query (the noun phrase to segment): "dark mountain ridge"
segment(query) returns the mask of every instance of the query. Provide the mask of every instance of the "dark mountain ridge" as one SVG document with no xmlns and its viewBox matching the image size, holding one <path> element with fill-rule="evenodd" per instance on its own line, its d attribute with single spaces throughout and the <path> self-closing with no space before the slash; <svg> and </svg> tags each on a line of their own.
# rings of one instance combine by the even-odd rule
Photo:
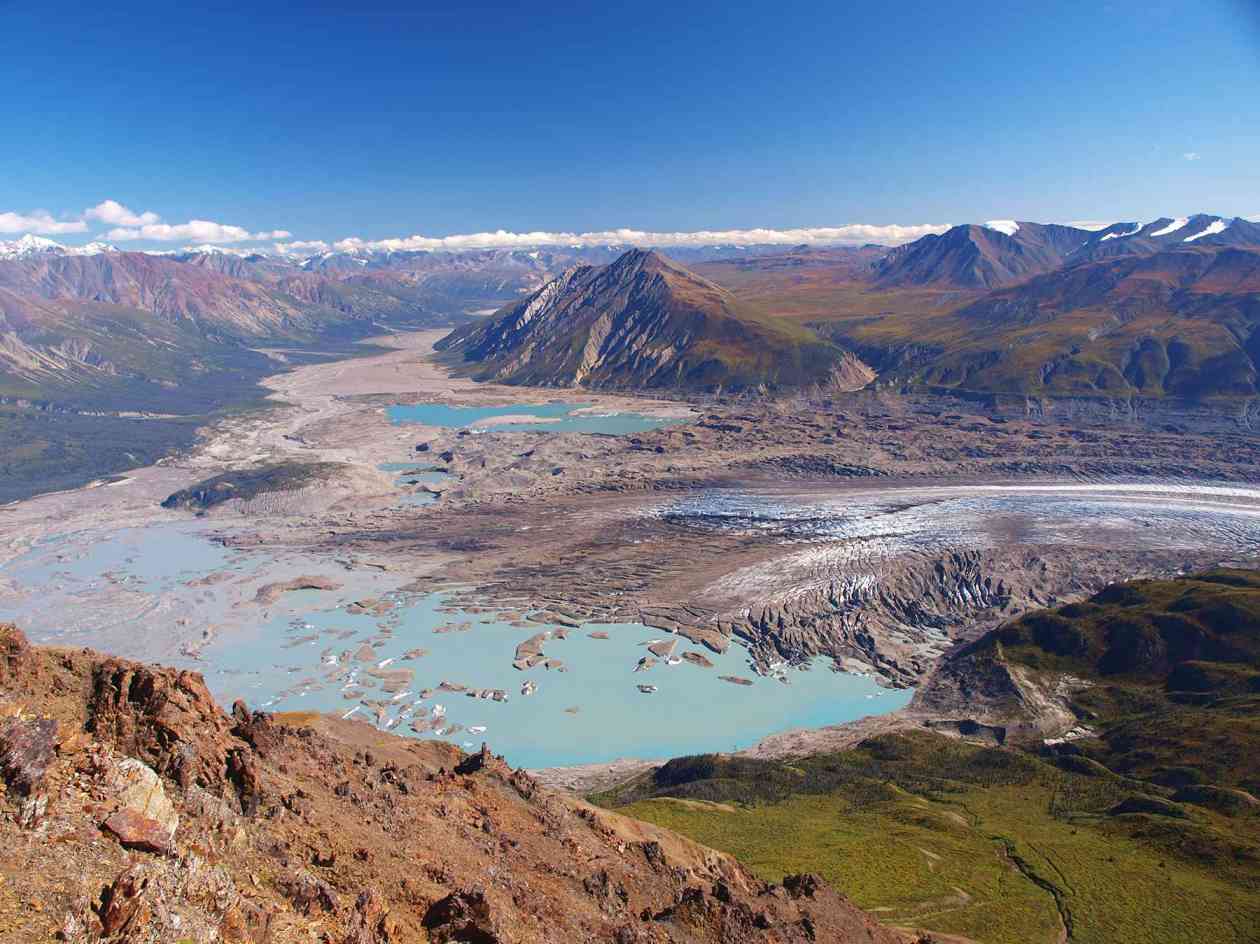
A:
<svg viewBox="0 0 1260 944">
<path fill-rule="evenodd" d="M 880 286 L 947 285 L 968 288 L 991 289 L 1012 284 L 1037 274 L 1057 269 L 1088 240 L 1089 232 L 1075 227 L 1018 221 L 1001 221 L 987 225 L 959 225 L 940 235 L 929 235 L 888 252 L 875 266 L 875 281 Z"/>
</svg>

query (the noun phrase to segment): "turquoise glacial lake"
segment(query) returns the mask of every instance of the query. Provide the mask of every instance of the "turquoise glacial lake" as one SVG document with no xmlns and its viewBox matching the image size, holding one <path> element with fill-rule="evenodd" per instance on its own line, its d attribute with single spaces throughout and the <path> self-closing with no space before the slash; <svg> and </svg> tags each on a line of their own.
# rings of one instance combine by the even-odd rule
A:
<svg viewBox="0 0 1260 944">
<path fill-rule="evenodd" d="M 222 707 L 242 697 L 253 709 L 345 713 L 405 736 L 442 738 L 470 750 L 484 740 L 516 766 L 536 767 L 602 762 L 624 757 L 657 758 L 746 748 L 767 735 L 798 727 L 818 727 L 891 711 L 908 703 L 911 692 L 883 689 L 869 677 L 834 672 L 822 659 L 807 670 L 786 669 L 787 683 L 753 674 L 738 643 L 721 656 L 679 638 L 675 656 L 699 651 L 715 665 L 708 669 L 684 660 L 634 672 L 650 641 L 677 638 L 638 624 L 587 624 L 542 644 L 547 658 L 561 660 L 565 669 L 513 669 L 515 647 L 534 634 L 559 627 L 505 617 L 500 610 L 462 611 L 443 593 L 415 594 L 393 589 L 389 576 L 333 571 L 306 555 L 229 549 L 210 540 L 203 522 L 175 521 L 106 532 L 57 534 L 0 570 L 0 583 L 17 592 L 0 595 L 0 619 L 19 622 L 35 642 L 103 648 L 118 655 L 199 670 Z M 347 584 L 339 591 L 293 591 L 266 608 L 252 602 L 258 586 L 291 574 L 331 572 Z M 200 636 L 200 627 L 215 627 L 212 638 L 195 657 L 182 651 L 170 640 Z M 462 687 L 503 690 L 505 703 L 438 689 L 443 681 Z M 372 672 L 411 670 L 405 684 L 386 691 L 387 678 Z M 346 604 L 366 598 L 380 601 L 367 612 Z M 431 722 L 418 734 L 410 726 L 418 716 Z M 751 680 L 748 686 L 723 681 L 720 674 Z M 521 694 L 527 680 L 537 689 L 531 695 Z M 639 684 L 656 686 L 656 693 L 642 693 Z"/>
<path fill-rule="evenodd" d="M 438 403 L 391 406 L 386 413 L 393 424 L 419 424 L 438 427 L 467 428 L 474 426 L 487 431 L 519 430 L 592 433 L 611 435 L 623 435 L 646 431 L 679 422 L 678 418 L 662 418 L 631 412 L 614 412 L 604 413 L 578 412 L 590 408 L 591 404 L 573 404 L 559 403 L 511 405 L 495 407 L 461 407 Z M 497 417 L 537 417 L 539 422 L 515 421 L 487 423 Z"/>
<path fill-rule="evenodd" d="M 767 735 L 796 727 L 818 727 L 891 711 L 907 704 L 912 692 L 884 689 L 868 677 L 835 672 L 822 659 L 807 670 L 786 670 L 790 683 L 754 675 L 747 666 L 744 649 L 735 644 L 722 656 L 680 640 L 675 656 L 687 651 L 701 652 L 714 663 L 712 668 L 661 662 L 644 672 L 633 671 L 650 641 L 676 638 L 638 624 L 589 624 L 543 643 L 546 657 L 563 661 L 565 670 L 537 667 L 521 672 L 511 666 L 516 646 L 546 625 L 514 626 L 487 613 L 451 612 L 442 593 L 416 597 L 388 593 L 384 602 L 395 604 L 383 615 L 347 613 L 345 609 L 314 611 L 297 620 L 280 620 L 217 642 L 203 653 L 208 684 L 224 705 L 243 697 L 251 707 L 274 711 L 315 710 L 353 716 L 406 735 L 416 717 L 441 720 L 425 737 L 441 736 L 470 750 L 484 740 L 516 766 L 537 767 L 602 762 L 624 757 L 662 758 L 691 753 L 738 750 Z M 413 678 L 398 691 L 386 692 L 371 671 L 410 669 Z M 509 699 L 503 703 L 439 689 L 443 682 L 471 689 L 500 689 Z M 752 680 L 747 687 L 719 679 L 724 674 Z M 641 693 L 639 684 L 656 686 L 656 693 Z M 534 694 L 521 694 L 524 683 L 533 682 Z M 592 632 L 607 632 L 607 640 L 590 636 Z"/>
</svg>

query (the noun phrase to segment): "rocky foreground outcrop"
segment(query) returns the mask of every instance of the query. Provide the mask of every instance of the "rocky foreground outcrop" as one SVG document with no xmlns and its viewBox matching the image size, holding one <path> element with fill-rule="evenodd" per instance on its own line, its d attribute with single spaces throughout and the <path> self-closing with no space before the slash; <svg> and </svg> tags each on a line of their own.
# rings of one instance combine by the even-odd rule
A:
<svg viewBox="0 0 1260 944">
<path fill-rule="evenodd" d="M 314 941 L 359 944 L 402 942 L 845 942 L 896 942 L 907 936 L 882 927 L 813 875 L 789 877 L 781 887 L 764 884 L 732 859 L 662 829 L 598 809 L 545 789 L 489 752 L 465 755 L 450 745 L 387 736 L 365 725 L 314 715 L 263 715 L 237 703 L 229 717 L 216 707 L 200 675 L 105 658 L 94 652 L 33 649 L 14 626 L 0 626 L 0 772 L 7 788 L 0 816 L 0 938 L 6 941 L 261 942 Z"/>
</svg>

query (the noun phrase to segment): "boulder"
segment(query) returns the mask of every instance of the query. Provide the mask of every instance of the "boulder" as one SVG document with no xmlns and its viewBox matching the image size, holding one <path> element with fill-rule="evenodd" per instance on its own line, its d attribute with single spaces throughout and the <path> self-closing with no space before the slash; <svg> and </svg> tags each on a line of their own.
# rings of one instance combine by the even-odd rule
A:
<svg viewBox="0 0 1260 944">
<path fill-rule="evenodd" d="M 161 853 L 169 850 L 180 819 L 166 793 L 162 781 L 153 769 L 133 758 L 126 758 L 117 765 L 116 778 L 118 787 L 117 808 L 102 824 L 106 831 L 114 835 L 123 846 L 144 851 Z"/>
<path fill-rule="evenodd" d="M 106 819 L 102 825 L 104 829 L 115 837 L 120 844 L 126 848 L 155 853 L 165 853 L 171 849 L 171 836 L 165 827 L 158 821 L 137 813 L 133 810 L 125 808 L 117 811 Z"/>
</svg>

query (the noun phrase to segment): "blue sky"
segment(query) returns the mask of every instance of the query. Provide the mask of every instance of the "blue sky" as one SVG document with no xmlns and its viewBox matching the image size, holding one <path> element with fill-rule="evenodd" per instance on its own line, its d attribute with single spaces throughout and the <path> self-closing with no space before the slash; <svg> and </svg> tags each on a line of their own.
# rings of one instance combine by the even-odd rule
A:
<svg viewBox="0 0 1260 944">
<path fill-rule="evenodd" d="M 286 232 L 303 241 L 508 231 L 697 230 L 951 223 L 998 217 L 1043 220 L 1138 220 L 1197 212 L 1260 215 L 1260 0 L 1022 0 L 621 4 L 391 3 L 65 3 L 51 7 L 0 1 L 0 239 L 30 228 L 75 243 L 121 228 L 134 246 L 186 242 Z M 107 199 L 130 210 L 100 212 L 77 234 L 56 231 Z M 239 230 L 179 228 L 194 218 Z"/>
</svg>

